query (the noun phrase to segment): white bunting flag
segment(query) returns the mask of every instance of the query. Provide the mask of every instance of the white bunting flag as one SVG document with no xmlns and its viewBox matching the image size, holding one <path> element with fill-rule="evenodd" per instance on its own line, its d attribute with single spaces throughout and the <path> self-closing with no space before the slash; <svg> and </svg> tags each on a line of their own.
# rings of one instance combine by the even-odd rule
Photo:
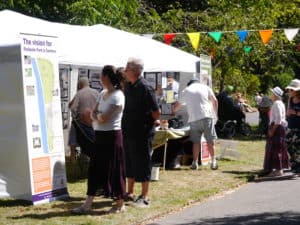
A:
<svg viewBox="0 0 300 225">
<path fill-rule="evenodd" d="M 297 28 L 295 29 L 284 29 L 284 32 L 286 36 L 289 41 L 292 41 L 298 32 L 299 29 Z"/>
</svg>

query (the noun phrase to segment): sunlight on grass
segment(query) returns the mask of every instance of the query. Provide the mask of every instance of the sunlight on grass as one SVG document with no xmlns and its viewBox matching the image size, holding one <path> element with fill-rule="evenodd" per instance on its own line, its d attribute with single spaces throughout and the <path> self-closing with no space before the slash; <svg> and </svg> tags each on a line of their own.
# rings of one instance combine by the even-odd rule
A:
<svg viewBox="0 0 300 225">
<path fill-rule="evenodd" d="M 36 225 L 77 224 L 92 225 L 107 224 L 111 225 L 120 224 L 124 225 L 129 224 L 138 224 L 158 217 L 168 213 L 175 212 L 198 202 L 201 202 L 212 196 L 222 193 L 233 188 L 236 188 L 245 183 L 261 170 L 263 161 L 265 140 L 242 140 L 237 143 L 235 151 L 239 153 L 239 158 L 229 157 L 219 160 L 219 169 L 214 171 L 210 170 L 209 166 L 203 166 L 200 170 L 196 171 L 190 170 L 188 165 L 183 166 L 181 170 L 169 170 L 160 172 L 160 180 L 155 182 L 151 182 L 150 194 L 151 198 L 151 207 L 146 209 L 137 209 L 128 205 L 126 213 L 115 215 L 109 215 L 105 212 L 111 207 L 112 201 L 108 199 L 96 198 L 93 211 L 91 215 L 75 216 L 69 213 L 69 210 L 82 204 L 85 198 L 86 188 L 86 179 L 69 179 L 68 188 L 71 198 L 66 201 L 58 201 L 46 204 L 35 206 L 30 205 L 25 201 L 6 199 L 0 199 L 0 224 Z M 137 195 L 141 189 L 139 183 L 136 187 Z M 218 143 L 217 148 L 217 155 L 220 155 L 220 146 Z"/>
</svg>

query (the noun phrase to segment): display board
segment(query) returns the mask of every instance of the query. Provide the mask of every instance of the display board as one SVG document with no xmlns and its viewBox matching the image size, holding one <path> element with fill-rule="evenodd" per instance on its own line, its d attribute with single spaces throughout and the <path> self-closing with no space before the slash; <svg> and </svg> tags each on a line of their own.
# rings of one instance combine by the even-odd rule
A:
<svg viewBox="0 0 300 225">
<path fill-rule="evenodd" d="M 89 83 L 90 87 L 99 91 L 104 90 L 101 83 L 99 77 L 102 71 L 101 69 L 89 68 L 80 67 L 82 68 L 72 68 L 71 66 L 67 66 L 61 65 L 59 69 L 60 88 L 61 92 L 61 101 L 62 115 L 62 119 L 63 129 L 65 130 L 69 129 L 71 122 L 71 113 L 69 109 L 69 103 L 77 92 L 78 90 L 78 80 L 83 77 L 89 78 Z M 67 147 L 69 146 L 64 146 Z"/>
<path fill-rule="evenodd" d="M 69 89 L 70 81 L 70 72 L 68 68 L 59 68 L 60 85 L 61 101 L 62 119 L 62 123 L 63 129 L 67 129 L 69 125 L 70 121 L 70 115 L 68 106 L 70 99 L 70 87 Z"/>
<path fill-rule="evenodd" d="M 18 126 L 12 128 L 11 124 L 6 124 L 7 128 L 7 132 L 0 132 L 1 138 L 0 143 L 10 150 L 9 153 L 1 149 L 0 177 L 2 181 L 0 189 L 1 191 L 0 196 L 5 196 L 20 199 L 30 200 L 34 204 L 49 202 L 58 199 L 68 197 L 66 173 L 65 168 L 65 158 L 62 125 L 58 62 L 57 52 L 57 38 L 46 36 L 26 34 L 21 34 L 21 45 L 11 48 L 9 52 L 14 53 L 9 60 L 3 53 L 2 56 L 8 65 L 15 65 L 17 69 L 8 66 L 1 73 L 1 86 L 0 90 L 7 95 L 11 94 L 11 101 L 7 101 L 5 106 L 8 112 L 11 111 L 11 117 L 9 121 L 14 124 L 14 120 L 19 120 Z M 11 87 L 18 85 L 22 88 L 10 90 L 4 87 L 5 84 Z M 7 116 L 3 110 L 0 113 L 0 118 L 3 119 Z M 17 144 L 7 141 L 9 138 L 15 140 Z M 17 107 L 17 112 L 13 109 Z M 6 162 L 15 162 L 10 164 Z M 20 137 L 17 135 L 21 133 Z"/>
<path fill-rule="evenodd" d="M 207 85 L 212 88 L 212 72 L 211 57 L 207 55 L 202 54 L 201 53 L 199 62 L 196 63 L 196 70 L 199 75 L 200 79 L 200 82 Z"/>
<path fill-rule="evenodd" d="M 210 56 L 201 54 L 200 56 L 200 60 L 196 67 L 197 73 L 199 73 L 200 81 L 200 83 L 207 85 L 212 88 L 212 71 L 211 58 Z M 201 164 L 203 165 L 207 165 L 210 161 L 211 163 L 211 156 L 209 152 L 207 143 L 205 138 L 202 135 L 201 142 Z"/>
<path fill-rule="evenodd" d="M 161 110 L 161 114 L 167 116 L 173 115 L 172 114 L 172 109 L 173 105 L 178 99 L 179 94 L 180 78 L 180 73 L 178 72 L 145 72 L 144 75 L 145 78 L 150 84 L 156 92 L 157 99 Z"/>
</svg>

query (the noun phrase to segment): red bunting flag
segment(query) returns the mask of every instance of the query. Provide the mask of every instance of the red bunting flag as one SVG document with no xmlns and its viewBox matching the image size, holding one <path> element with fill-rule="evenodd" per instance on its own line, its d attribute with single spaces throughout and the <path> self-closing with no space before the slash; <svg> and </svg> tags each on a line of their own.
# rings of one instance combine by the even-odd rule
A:
<svg viewBox="0 0 300 225">
<path fill-rule="evenodd" d="M 216 51 L 216 49 L 210 49 L 210 55 L 211 59 L 214 59 Z"/>
<path fill-rule="evenodd" d="M 296 48 L 296 51 L 300 51 L 300 43 L 299 43 Z"/>
<path fill-rule="evenodd" d="M 164 40 L 165 44 L 166 44 L 170 45 L 172 41 L 172 39 L 177 35 L 173 33 L 167 33 L 169 34 L 164 34 Z"/>
</svg>

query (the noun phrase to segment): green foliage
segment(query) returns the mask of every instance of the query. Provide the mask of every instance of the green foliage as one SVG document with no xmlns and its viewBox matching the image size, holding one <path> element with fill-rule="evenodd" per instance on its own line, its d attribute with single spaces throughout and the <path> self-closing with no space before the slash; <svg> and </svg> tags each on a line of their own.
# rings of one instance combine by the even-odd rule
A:
<svg viewBox="0 0 300 225">
<path fill-rule="evenodd" d="M 122 25 L 127 25 L 129 20 L 134 21 L 136 16 L 137 11 L 139 6 L 137 1 L 133 0 L 129 1 L 121 0 L 105 0 L 107 1 L 99 0 L 80 0 L 75 2 L 69 6 L 69 10 L 70 10 L 73 16 L 71 17 L 69 22 L 73 24 L 93 25 L 94 24 L 101 23 L 114 26 L 115 27 L 122 27 Z"/>
<path fill-rule="evenodd" d="M 253 0 L 249 1 L 231 0 L 188 0 L 133 0 L 129 1 L 123 0 L 71 0 L 57 1 L 35 0 L 9 0 L 0 2 L 0 9 L 11 9 L 29 15 L 57 22 L 62 22 L 74 24 L 90 25 L 101 23 L 132 32 L 145 34 L 150 33 L 155 34 L 155 40 L 163 41 L 163 33 L 179 33 L 172 42 L 173 46 L 196 55 L 205 54 L 212 55 L 213 73 L 213 82 L 219 91 L 227 84 L 238 85 L 241 92 L 256 91 L 265 92 L 274 85 L 284 86 L 289 80 L 300 76 L 300 51 L 297 51 L 297 46 L 300 42 L 299 33 L 291 43 L 285 38 L 282 28 L 300 28 L 300 0 L 291 0 L 283 2 L 279 0 Z M 185 33 L 201 31 L 199 51 L 194 51 Z M 263 45 L 258 30 L 274 28 L 271 40 L 267 45 Z M 240 30 L 252 30 L 242 44 L 235 33 L 225 31 L 237 31 Z M 211 31 L 223 31 L 221 41 L 217 44 L 206 32 Z M 248 54 L 244 50 L 244 46 L 249 46 L 253 49 Z"/>
</svg>

